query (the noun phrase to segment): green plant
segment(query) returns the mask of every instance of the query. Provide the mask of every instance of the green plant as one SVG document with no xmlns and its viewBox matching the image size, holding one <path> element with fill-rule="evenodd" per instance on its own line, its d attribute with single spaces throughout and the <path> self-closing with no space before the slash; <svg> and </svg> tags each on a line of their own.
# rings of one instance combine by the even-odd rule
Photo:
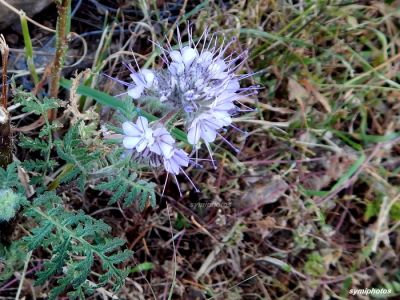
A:
<svg viewBox="0 0 400 300">
<path fill-rule="evenodd" d="M 121 240 L 110 238 L 109 235 L 111 228 L 103 222 L 90 217 L 81 212 L 73 212 L 65 211 L 62 200 L 54 193 L 48 192 L 38 197 L 30 204 L 26 206 L 25 214 L 31 217 L 37 222 L 38 226 L 31 230 L 31 235 L 25 238 L 28 247 L 31 251 L 41 247 L 52 251 L 52 258 L 44 264 L 44 270 L 37 273 L 38 277 L 36 283 L 40 285 L 53 278 L 57 274 L 63 274 L 52 289 L 50 293 L 50 299 L 56 299 L 58 295 L 69 287 L 74 289 L 67 294 L 73 299 L 78 298 L 84 299 L 86 293 L 90 294 L 94 288 L 106 285 L 109 281 L 113 281 L 115 291 L 121 287 L 129 271 L 119 269 L 118 265 L 130 258 L 132 252 L 127 250 L 120 252 L 119 248 L 125 243 Z M 104 272 L 98 276 L 97 282 L 88 280 L 96 257 L 98 259 Z"/>
<path fill-rule="evenodd" d="M 308 255 L 306 263 L 305 262 L 304 269 L 305 273 L 316 277 L 323 275 L 326 271 L 325 267 L 323 263 L 323 257 L 317 252 L 315 251 Z"/>
<path fill-rule="evenodd" d="M 21 204 L 24 200 L 23 189 L 19 181 L 17 173 L 17 166 L 14 162 L 5 169 L 0 168 L 0 221 L 7 222 L 11 220 L 16 214 Z"/>
<path fill-rule="evenodd" d="M 29 218 L 34 226 L 30 226 L 28 235 L 18 242 L 20 246 L 31 251 L 42 249 L 50 253 L 49 259 L 45 262 L 41 271 L 37 272 L 36 284 L 41 285 L 48 281 L 53 281 L 49 299 L 55 299 L 61 294 L 66 292 L 71 299 L 79 298 L 83 299 L 97 288 L 113 283 L 114 292 L 121 287 L 130 271 L 124 267 L 124 263 L 133 255 L 130 250 L 122 250 L 125 241 L 111 237 L 111 227 L 102 221 L 93 218 L 80 211 L 68 211 L 57 193 L 58 188 L 67 184 L 77 185 L 81 191 L 85 190 L 88 184 L 92 183 L 96 189 L 116 191 L 110 202 L 123 201 L 125 206 L 132 205 L 139 198 L 139 207 L 143 208 L 148 201 L 155 206 L 155 184 L 141 179 L 137 173 L 142 168 L 126 159 L 121 160 L 121 151 L 110 151 L 107 144 L 97 141 L 93 136 L 94 130 L 80 130 L 83 121 L 79 121 L 64 134 L 60 135 L 61 124 L 55 121 L 50 121 L 47 111 L 62 107 L 63 103 L 57 99 L 49 98 L 40 99 L 29 93 L 16 88 L 14 99 L 21 104 L 23 110 L 35 114 L 44 119 L 44 124 L 36 138 L 20 135 L 20 147 L 29 149 L 37 158 L 9 164 L 7 169 L 0 169 L 0 220 L 7 221 L 14 217 L 17 211 L 21 206 L 23 215 Z M 27 184 L 36 192 L 25 198 L 26 186 L 21 185 L 19 170 L 20 166 L 32 176 Z M 57 167 L 61 171 L 53 181 L 47 180 Z M 12 260 L 8 250 L 4 248 L 4 260 Z M 122 169 L 122 176 L 117 176 Z M 95 266 L 97 271 L 93 272 Z"/>
<path fill-rule="evenodd" d="M 3 189 L 1 190 L 0 191 L 0 221 L 8 221 L 14 217 L 19 207 L 20 202 L 20 198 L 18 194 L 14 193 L 11 189 Z"/>
</svg>

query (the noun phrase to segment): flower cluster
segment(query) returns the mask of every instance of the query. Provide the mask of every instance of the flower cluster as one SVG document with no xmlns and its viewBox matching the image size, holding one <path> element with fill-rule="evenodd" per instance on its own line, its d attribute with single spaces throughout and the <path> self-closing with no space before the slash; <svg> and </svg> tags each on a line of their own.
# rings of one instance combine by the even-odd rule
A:
<svg viewBox="0 0 400 300">
<path fill-rule="evenodd" d="M 162 164 L 167 172 L 173 175 L 176 181 L 176 175 L 179 175 L 181 171 L 188 179 L 196 190 L 197 189 L 183 169 L 183 167 L 188 167 L 189 163 L 189 158 L 187 153 L 176 146 L 176 141 L 169 132 L 163 125 L 157 123 L 150 127 L 148 121 L 144 116 L 138 116 L 136 123 L 127 121 L 122 124 L 124 134 L 123 143 L 125 149 L 135 151 L 143 157 L 148 158 L 154 165 L 158 166 Z"/>
<path fill-rule="evenodd" d="M 207 29 L 195 44 L 189 27 L 189 40 L 187 45 L 183 45 L 178 31 L 178 44 L 175 48 L 168 44 L 165 48 L 157 44 L 161 52 L 161 58 L 166 67 L 161 70 L 140 69 L 136 71 L 131 65 L 127 66 L 131 74 L 132 83 L 124 83 L 127 87 L 127 94 L 134 99 L 149 97 L 155 99 L 175 112 L 173 116 L 181 116 L 187 135 L 189 143 L 194 147 L 196 154 L 196 164 L 198 160 L 197 151 L 203 143 L 206 147 L 215 166 L 210 145 L 218 136 L 236 151 L 239 151 L 220 134 L 229 127 L 243 132 L 232 124 L 232 117 L 239 112 L 250 110 L 240 100 L 256 93 L 258 88 L 254 86 L 240 88 L 240 80 L 252 76 L 253 74 L 238 75 L 236 72 L 247 58 L 248 52 L 238 54 L 234 52 L 227 54 L 229 48 L 234 41 L 218 43 L 218 36 L 209 34 Z M 188 154 L 181 149 L 177 148 L 175 141 L 166 128 L 160 122 L 150 127 L 145 117 L 139 117 L 135 123 L 125 122 L 123 128 L 125 136 L 123 144 L 126 149 L 133 149 L 145 157 L 163 164 L 166 171 L 174 176 L 183 171 L 182 167 L 188 167 L 190 160 Z"/>
</svg>

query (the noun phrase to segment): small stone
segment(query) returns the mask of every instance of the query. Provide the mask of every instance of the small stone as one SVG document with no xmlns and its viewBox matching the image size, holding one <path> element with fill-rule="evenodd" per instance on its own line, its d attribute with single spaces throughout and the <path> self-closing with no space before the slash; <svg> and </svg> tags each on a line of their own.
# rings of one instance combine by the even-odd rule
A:
<svg viewBox="0 0 400 300">
<path fill-rule="evenodd" d="M 32 16 L 39 12 L 49 5 L 53 1 L 49 0 L 7 0 L 7 2 L 14 7 L 19 10 L 23 10 L 28 16 Z M 19 19 L 19 15 L 2 5 L 1 4 L 0 13 L 0 29 L 6 28 L 8 26 Z"/>
</svg>

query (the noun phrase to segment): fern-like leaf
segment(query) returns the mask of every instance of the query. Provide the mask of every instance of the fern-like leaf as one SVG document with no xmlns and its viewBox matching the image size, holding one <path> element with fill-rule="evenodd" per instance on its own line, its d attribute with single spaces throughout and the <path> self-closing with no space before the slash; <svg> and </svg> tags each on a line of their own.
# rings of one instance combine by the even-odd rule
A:
<svg viewBox="0 0 400 300">
<path fill-rule="evenodd" d="M 80 138 L 77 125 L 76 125 L 70 129 L 62 141 L 60 140 L 56 142 L 56 147 L 58 155 L 61 159 L 67 162 L 67 165 L 73 166 L 72 168 L 68 168 L 68 171 L 64 174 L 60 181 L 62 183 L 71 182 L 69 181 L 77 180 L 80 190 L 83 191 L 91 171 L 93 171 L 98 164 L 101 157 L 100 152 L 92 149 L 92 150 L 87 149 Z"/>
<path fill-rule="evenodd" d="M 122 240 L 109 238 L 110 226 L 101 221 L 92 218 L 81 212 L 71 212 L 65 210 L 60 198 L 53 193 L 47 192 L 35 199 L 32 204 L 27 207 L 25 214 L 35 220 L 39 226 L 31 230 L 31 235 L 25 238 L 29 249 L 34 250 L 42 246 L 51 251 L 51 258 L 44 265 L 44 270 L 38 273 L 37 284 L 42 284 L 51 279 L 56 275 L 62 275 L 55 285 L 50 294 L 50 299 L 57 299 L 58 295 L 68 290 L 71 299 L 82 298 L 85 293 L 90 294 L 96 288 L 113 281 L 115 289 L 121 287 L 128 272 L 124 269 L 120 270 L 117 266 L 130 258 L 132 254 L 130 250 L 119 251 L 120 247 L 124 244 Z M 95 258 L 100 260 L 103 271 L 97 283 L 89 279 L 92 267 L 95 262 Z"/>
<path fill-rule="evenodd" d="M 113 195 L 108 203 L 112 204 L 122 199 L 125 207 L 132 205 L 136 201 L 138 201 L 140 210 L 143 210 L 145 206 L 149 201 L 153 208 L 156 204 L 155 185 L 154 183 L 139 179 L 138 178 L 136 173 L 129 174 L 129 169 L 123 169 L 119 174 L 115 175 L 109 176 L 107 182 L 102 183 L 96 186 L 97 189 L 103 191 L 108 191 L 113 192 Z"/>
<path fill-rule="evenodd" d="M 0 168 L 0 188 L 3 189 L 8 188 L 12 185 L 14 186 L 17 181 L 18 183 L 17 169 L 15 163 L 8 165 L 7 169 Z"/>
<path fill-rule="evenodd" d="M 17 89 L 14 98 L 15 101 L 23 105 L 22 111 L 33 113 L 38 115 L 42 115 L 47 114 L 48 110 L 55 109 L 61 106 L 62 104 L 61 100 L 53 98 L 49 98 L 45 97 L 45 98 L 41 100 L 39 99 L 31 93 L 23 91 L 22 89 Z"/>
</svg>

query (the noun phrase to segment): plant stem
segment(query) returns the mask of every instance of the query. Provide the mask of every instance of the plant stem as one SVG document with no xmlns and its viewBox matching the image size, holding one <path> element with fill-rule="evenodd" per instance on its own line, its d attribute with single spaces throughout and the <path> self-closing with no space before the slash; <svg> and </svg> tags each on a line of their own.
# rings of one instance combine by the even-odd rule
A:
<svg viewBox="0 0 400 300">
<path fill-rule="evenodd" d="M 2 86 L 1 105 L 6 109 L 7 107 L 7 68 L 8 64 L 9 48 L 5 40 L 3 35 L 0 35 L 0 51 L 2 55 Z"/>
<path fill-rule="evenodd" d="M 8 99 L 7 90 L 7 72 L 9 49 L 3 35 L 0 35 L 0 50 L 2 57 L 2 90 L 0 110 L 0 167 L 5 169 L 12 161 L 12 146 L 11 131 L 10 118 L 9 114 L 7 110 Z M 8 222 L 2 221 L 0 223 L 0 243 L 7 244 L 14 231 L 16 223 L 16 218 Z"/>
<path fill-rule="evenodd" d="M 4 168 L 5 169 L 12 161 L 12 148 L 11 139 L 10 118 L 8 112 L 4 107 L 0 106 L 0 167 Z"/>
<path fill-rule="evenodd" d="M 8 46 L 5 41 L 4 37 L 1 34 L 0 39 L 0 51 L 2 55 L 2 90 L 0 112 L 0 167 L 5 168 L 12 162 L 12 154 L 11 137 L 10 118 L 7 109 L 7 70 L 9 50 Z"/>
<path fill-rule="evenodd" d="M 67 38 L 69 26 L 69 18 L 68 14 L 70 10 L 71 0 L 61 0 L 57 2 L 58 16 L 57 22 L 56 37 L 56 51 L 53 63 L 51 70 L 51 78 L 49 95 L 54 98 L 58 98 L 59 88 L 60 84 L 59 83 L 61 76 L 61 72 L 63 64 L 64 57 L 67 50 Z M 55 119 L 57 114 L 57 110 L 50 110 L 49 113 L 49 120 L 51 121 Z"/>
<path fill-rule="evenodd" d="M 28 23 L 27 22 L 26 16 L 23 12 L 20 17 L 22 31 L 24 40 L 25 48 L 25 53 L 28 67 L 35 85 L 36 86 L 39 82 L 39 77 L 36 71 L 34 63 L 33 54 L 33 50 L 32 43 L 29 31 Z"/>
<path fill-rule="evenodd" d="M 22 274 L 20 280 L 20 282 L 15 299 L 17 300 L 20 299 L 20 295 L 23 287 L 23 285 L 25 278 L 27 270 L 29 263 L 30 260 L 32 255 L 32 251 L 30 251 L 27 255 L 24 266 Z"/>
</svg>

